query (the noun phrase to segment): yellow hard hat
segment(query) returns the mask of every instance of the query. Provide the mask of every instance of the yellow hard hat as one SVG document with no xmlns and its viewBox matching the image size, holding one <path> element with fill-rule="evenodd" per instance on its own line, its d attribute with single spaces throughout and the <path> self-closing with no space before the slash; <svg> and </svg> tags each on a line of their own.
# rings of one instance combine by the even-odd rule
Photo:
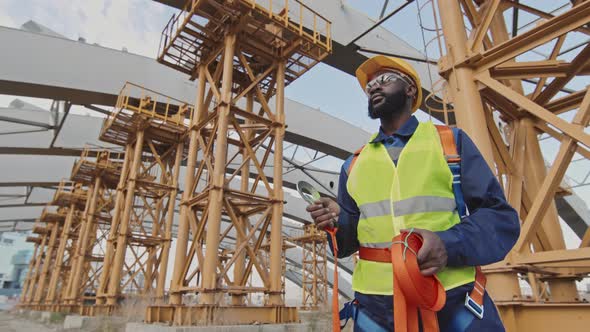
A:
<svg viewBox="0 0 590 332">
<path fill-rule="evenodd" d="M 399 58 L 392 57 L 381 55 L 377 55 L 367 60 L 356 69 L 356 76 L 362 88 L 364 90 L 372 75 L 377 72 L 384 69 L 391 69 L 399 71 L 409 76 L 415 83 L 417 94 L 412 107 L 412 112 L 415 112 L 419 107 L 422 101 L 422 92 L 420 79 L 418 74 L 410 64 Z"/>
</svg>

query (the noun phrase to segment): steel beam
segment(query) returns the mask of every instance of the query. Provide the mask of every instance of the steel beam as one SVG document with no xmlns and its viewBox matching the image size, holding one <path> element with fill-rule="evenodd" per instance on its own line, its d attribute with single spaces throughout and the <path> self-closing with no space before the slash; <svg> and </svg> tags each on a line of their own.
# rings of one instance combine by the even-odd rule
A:
<svg viewBox="0 0 590 332">
<path fill-rule="evenodd" d="M 539 304 L 518 302 L 520 303 L 497 303 L 498 308 L 505 326 L 508 331 L 523 331 L 550 332 L 554 331 L 556 327 L 565 331 L 583 331 L 587 329 L 590 324 L 590 315 L 587 314 L 590 310 L 590 305 L 586 303 L 571 304 L 563 303 L 564 304 L 555 303 Z"/>
<path fill-rule="evenodd" d="M 21 124 L 25 125 L 38 127 L 48 129 L 52 129 L 55 127 L 54 126 L 44 123 L 33 121 L 21 119 L 4 116 L 0 116 L 0 121 Z"/>
</svg>

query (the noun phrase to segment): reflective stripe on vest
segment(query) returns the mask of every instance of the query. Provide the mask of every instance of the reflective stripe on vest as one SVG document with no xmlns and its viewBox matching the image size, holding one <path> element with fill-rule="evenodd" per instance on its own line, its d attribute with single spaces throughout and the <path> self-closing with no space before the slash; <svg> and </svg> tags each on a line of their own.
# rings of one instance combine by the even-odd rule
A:
<svg viewBox="0 0 590 332">
<path fill-rule="evenodd" d="M 359 244 L 371 248 L 383 248 L 389 246 L 393 237 L 399 234 L 400 229 L 416 227 L 436 231 L 446 230 L 460 221 L 452 188 L 453 177 L 444 155 L 437 130 L 431 122 L 420 123 L 412 137 L 399 155 L 397 167 L 392 161 L 388 150 L 380 143 L 367 143 L 359 154 L 354 167 L 350 172 L 347 184 L 348 191 L 359 207 L 360 215 L 357 231 Z M 353 289 L 361 293 L 389 295 L 393 294 L 393 272 L 391 264 L 368 261 L 360 259 L 355 268 L 353 276 Z M 446 268 L 437 274 L 446 290 L 474 281 L 474 267 L 461 267 L 459 268 Z"/>
<path fill-rule="evenodd" d="M 366 218 L 389 215 L 392 214 L 391 206 L 393 205 L 393 212 L 397 217 L 414 213 L 427 212 L 439 212 L 443 211 L 452 212 L 456 210 L 456 203 L 454 198 L 430 196 L 419 196 L 408 199 L 391 203 L 391 200 L 384 200 L 379 202 L 363 204 L 359 208 L 362 218 Z"/>
</svg>

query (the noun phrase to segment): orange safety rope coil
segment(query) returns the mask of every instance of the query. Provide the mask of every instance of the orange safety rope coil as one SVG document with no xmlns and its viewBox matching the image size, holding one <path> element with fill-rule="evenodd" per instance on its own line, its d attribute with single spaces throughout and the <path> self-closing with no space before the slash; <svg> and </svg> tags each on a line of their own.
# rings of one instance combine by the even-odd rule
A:
<svg viewBox="0 0 590 332">
<path fill-rule="evenodd" d="M 446 301 L 446 294 L 444 288 L 436 276 L 425 277 L 421 274 L 416 255 L 423 243 L 422 237 L 410 231 L 402 233 L 394 238 L 391 248 L 391 259 L 394 271 L 394 323 L 395 331 L 402 332 L 419 332 L 418 315 L 419 310 L 424 331 L 433 332 L 439 332 L 439 327 L 436 312 L 442 309 Z"/>
</svg>

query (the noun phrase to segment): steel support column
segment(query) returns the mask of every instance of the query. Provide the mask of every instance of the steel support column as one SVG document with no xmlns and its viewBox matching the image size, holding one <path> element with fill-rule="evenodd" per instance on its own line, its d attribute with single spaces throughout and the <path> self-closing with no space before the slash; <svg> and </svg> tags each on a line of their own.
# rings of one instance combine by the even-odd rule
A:
<svg viewBox="0 0 590 332">
<path fill-rule="evenodd" d="M 282 170 L 282 143 L 285 129 L 284 106 L 284 87 L 309 69 L 328 54 L 331 48 L 328 21 L 302 4 L 266 7 L 262 4 L 246 0 L 230 2 L 215 0 L 207 5 L 197 1 L 188 2 L 181 15 L 172 19 L 164 30 L 158 61 L 199 80 L 196 107 L 199 115 L 191 120 L 187 178 L 180 208 L 179 235 L 169 305 L 156 305 L 148 307 L 147 322 L 166 321 L 177 325 L 196 324 L 200 325 L 247 323 L 258 317 L 261 323 L 290 322 L 297 318 L 295 308 L 285 307 L 283 302 L 284 286 L 282 282 L 282 209 L 283 205 Z M 245 305 L 244 298 L 253 293 L 262 293 L 269 297 L 266 306 L 242 307 L 249 310 L 233 310 Z M 258 254 L 271 224 L 270 271 L 261 261 Z M 189 306 L 183 302 L 183 294 L 197 293 L 198 305 Z M 274 149 L 272 182 L 263 172 Z M 303 18 L 317 20 L 313 34 L 303 29 Z M 235 244 L 220 251 L 219 244 L 235 235 Z M 249 178 L 251 165 L 258 174 L 252 182 Z M 258 275 L 258 284 L 247 284 L 252 275 Z M 269 99 L 276 94 L 275 109 L 269 106 Z M 234 187 L 232 180 L 240 174 L 240 185 Z M 199 22 L 204 16 L 209 22 L 205 28 Z M 289 13 L 294 11 L 301 14 L 294 20 Z M 245 97 L 246 110 L 238 106 Z M 221 223 L 222 216 L 228 217 L 229 223 Z M 227 317 L 232 311 L 239 316 Z M 235 171 L 226 175 L 228 167 Z M 231 144 L 237 149 L 227 149 Z M 229 163 L 239 163 L 236 168 Z"/>
<path fill-rule="evenodd" d="M 441 74 L 448 79 L 453 95 L 454 110 L 460 126 L 472 137 L 506 190 L 509 202 L 519 212 L 522 222 L 521 235 L 512 251 L 504 261 L 493 264 L 484 269 L 488 276 L 489 291 L 499 307 L 508 331 L 533 330 L 541 331 L 551 326 L 580 328 L 590 323 L 585 314 L 590 308 L 587 304 L 578 304 L 579 297 L 574 280 L 587 277 L 590 257 L 584 248 L 565 250 L 565 244 L 554 201 L 556 195 L 565 193 L 559 189 L 572 158 L 576 152 L 587 159 L 590 140 L 587 130 L 590 113 L 590 90 L 573 91 L 569 84 L 583 73 L 589 62 L 590 46 L 587 42 L 577 47 L 577 54 L 559 58 L 564 42 L 571 32 L 588 33 L 586 26 L 590 21 L 590 1 L 580 1 L 556 16 L 513 1 L 490 0 L 486 1 L 463 0 L 458 2 L 439 0 L 439 8 L 448 53 L 441 61 Z M 526 10 L 530 14 L 543 18 L 535 26 L 525 31 L 514 31 L 510 37 L 503 12 L 512 7 Z M 545 133 L 559 142 L 560 148 L 549 170 L 539 140 L 539 133 Z M 521 294 L 518 280 L 523 275 L 527 277 L 534 296 L 527 298 Z M 553 49 L 546 59 L 539 60 L 535 49 L 541 46 Z M 506 123 L 503 138 L 494 115 Z M 471 34 L 468 39 L 461 6 L 469 22 Z M 577 109 L 573 121 L 567 121 L 570 117 L 557 115 Z M 535 84 L 531 93 L 525 93 L 523 82 Z M 464 113 L 484 114 L 483 118 L 465 118 Z M 560 91 L 569 95 L 555 97 Z M 475 133 L 468 128 L 479 128 Z M 484 105 L 481 113 L 479 105 Z"/>
<path fill-rule="evenodd" d="M 48 290 L 47 298 L 45 302 L 48 304 L 55 304 L 58 282 L 61 281 L 63 288 L 62 269 L 64 268 L 65 252 L 67 243 L 70 239 L 70 232 L 76 211 L 76 207 L 75 203 L 71 203 L 68 209 L 68 211 L 59 241 L 59 245 L 56 253 L 56 257 L 54 269 L 52 269 Z M 71 262 L 71 256 L 70 259 L 70 264 Z"/>
<path fill-rule="evenodd" d="M 215 292 L 217 280 L 218 253 L 220 229 L 222 209 L 223 191 L 225 179 L 225 169 L 227 150 L 227 137 L 231 97 L 231 93 L 233 70 L 233 62 L 236 40 L 236 34 L 230 34 L 225 37 L 224 46 L 223 71 L 220 101 L 220 106 L 218 110 L 217 137 L 215 148 L 215 164 L 213 168 L 212 183 L 211 189 L 209 193 L 207 229 L 207 233 L 205 241 L 205 255 L 202 269 L 203 273 L 203 279 L 202 283 L 203 293 L 199 301 L 200 304 L 215 304 Z"/>
<path fill-rule="evenodd" d="M 450 87 L 450 92 L 454 106 L 457 125 L 467 132 L 476 144 L 477 142 L 478 147 L 491 169 L 495 170 L 493 159 L 492 147 L 490 138 L 487 133 L 486 122 L 482 103 L 477 85 L 474 78 L 474 73 L 473 69 L 463 66 L 459 67 L 454 67 L 455 63 L 463 60 L 469 55 L 467 47 L 467 36 L 463 22 L 463 16 L 458 1 L 447 1 L 439 0 L 438 2 L 447 53 L 443 61 L 444 65 L 447 69 L 453 66 L 446 77 Z"/>
<path fill-rule="evenodd" d="M 33 304 L 39 305 L 44 301 L 46 292 L 46 284 L 48 276 L 49 268 L 53 265 L 55 244 L 59 230 L 59 225 L 55 222 L 53 222 L 48 224 L 49 239 L 45 253 L 41 272 L 39 275 L 38 283 L 37 283 L 35 288 Z"/>
</svg>

